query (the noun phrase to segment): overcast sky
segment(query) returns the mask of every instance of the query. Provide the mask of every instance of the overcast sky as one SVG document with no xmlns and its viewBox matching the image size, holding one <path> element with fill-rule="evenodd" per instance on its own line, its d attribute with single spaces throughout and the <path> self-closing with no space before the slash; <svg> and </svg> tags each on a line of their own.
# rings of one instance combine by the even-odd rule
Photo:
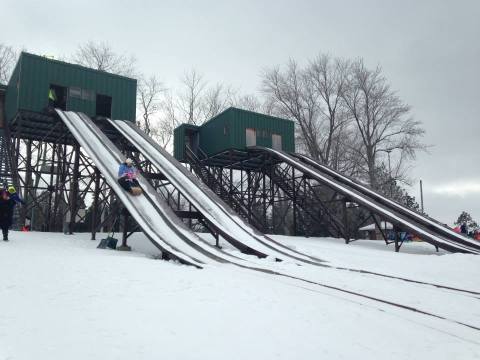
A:
<svg viewBox="0 0 480 360">
<path fill-rule="evenodd" d="M 2 6 L 0 41 L 39 54 L 59 56 L 73 53 L 77 45 L 89 40 L 109 42 L 119 52 L 133 53 L 138 59 L 140 70 L 148 74 L 156 74 L 169 86 L 175 86 L 184 71 L 194 68 L 200 71 L 210 83 L 221 82 L 240 88 L 242 92 L 251 93 L 259 90 L 259 73 L 266 67 L 283 64 L 291 57 L 303 63 L 321 52 L 348 58 L 363 57 L 369 66 L 382 65 L 385 74 L 402 99 L 413 107 L 413 116 L 422 122 L 426 130 L 425 143 L 432 145 L 429 155 L 420 153 L 410 176 L 417 180 L 411 193 L 419 199 L 418 179 L 423 179 L 426 211 L 443 222 L 451 224 L 462 210 L 469 211 L 480 222 L 480 1 L 300 1 L 226 1 L 100 1 L 3 1 L 9 5 Z"/>
</svg>

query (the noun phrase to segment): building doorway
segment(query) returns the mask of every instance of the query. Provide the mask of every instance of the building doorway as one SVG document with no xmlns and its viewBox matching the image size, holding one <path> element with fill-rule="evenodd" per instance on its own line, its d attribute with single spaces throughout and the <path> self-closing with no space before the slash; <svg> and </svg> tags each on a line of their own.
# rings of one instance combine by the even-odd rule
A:
<svg viewBox="0 0 480 360">
<path fill-rule="evenodd" d="M 276 150 L 282 150 L 282 136 L 278 134 L 272 134 L 272 148 Z"/>
<path fill-rule="evenodd" d="M 252 128 L 246 128 L 246 145 L 247 147 L 252 146 L 256 146 L 256 129 Z"/>
<path fill-rule="evenodd" d="M 67 109 L 67 89 L 66 87 L 50 84 L 48 95 L 48 100 L 49 108 L 57 108 L 66 111 Z"/>
<path fill-rule="evenodd" d="M 184 140 L 186 145 L 196 154 L 198 154 L 199 142 L 199 132 L 196 130 L 187 129 L 185 133 L 185 138 Z"/>
<path fill-rule="evenodd" d="M 96 115 L 99 116 L 104 117 L 111 118 L 111 114 L 112 98 L 109 96 L 98 94 L 96 96 Z"/>
</svg>

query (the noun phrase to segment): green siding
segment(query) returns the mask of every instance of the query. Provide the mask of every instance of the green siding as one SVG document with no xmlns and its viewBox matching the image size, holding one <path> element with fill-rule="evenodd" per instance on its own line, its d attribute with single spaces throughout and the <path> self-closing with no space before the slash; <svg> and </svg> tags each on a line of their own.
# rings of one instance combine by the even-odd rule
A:
<svg viewBox="0 0 480 360">
<path fill-rule="evenodd" d="M 254 128 L 256 131 L 256 144 L 259 146 L 268 147 L 272 147 L 272 134 L 277 134 L 282 136 L 282 150 L 289 152 L 293 152 L 295 147 L 294 144 L 294 124 L 292 121 L 267 115 L 239 109 L 230 109 L 233 111 L 232 128 L 233 128 L 231 142 L 233 148 L 240 149 L 244 149 L 246 146 L 246 133 L 245 129 L 250 128 Z"/>
<path fill-rule="evenodd" d="M 19 79 L 20 77 L 20 60 L 16 65 L 15 69 L 12 73 L 10 80 L 7 86 L 5 101 L 5 113 L 7 122 L 11 120 L 14 116 L 18 108 Z"/>
<path fill-rule="evenodd" d="M 3 128 L 5 121 L 5 102 L 6 86 L 0 84 L 0 128 Z"/>
<path fill-rule="evenodd" d="M 188 124 L 182 124 L 176 128 L 175 127 L 174 134 L 174 156 L 177 160 L 181 161 L 185 161 L 185 137 L 187 134 L 187 132 L 199 132 L 199 127 L 194 125 Z"/>
<path fill-rule="evenodd" d="M 246 148 L 246 128 L 252 128 L 256 129 L 256 144 L 259 146 L 272 147 L 272 134 L 277 134 L 282 136 L 282 150 L 289 152 L 294 152 L 295 148 L 294 137 L 294 122 L 289 120 L 235 108 L 229 108 L 215 117 L 206 122 L 199 128 L 200 136 L 199 142 L 200 148 L 210 156 L 229 149 L 235 149 L 242 150 Z M 184 134 L 184 124 L 175 129 L 174 142 L 174 155 L 179 160 L 183 160 Z"/>
<path fill-rule="evenodd" d="M 184 136 L 184 128 L 181 124 L 179 127 L 175 128 L 174 133 L 174 157 L 178 160 L 184 160 L 184 154 L 185 150 L 184 149 L 185 145 Z"/>
<path fill-rule="evenodd" d="M 9 87 L 7 91 L 7 119 L 11 121 L 17 110 L 26 110 L 41 113 L 48 103 L 48 91 L 51 84 L 67 87 L 76 87 L 91 91 L 93 96 L 91 100 L 69 97 L 67 101 L 67 110 L 80 111 L 92 117 L 96 115 L 95 95 L 100 94 L 112 97 L 112 107 L 111 112 L 112 118 L 135 121 L 136 99 L 136 80 L 80 66 L 26 53 L 22 53 L 13 75 L 9 83 Z M 18 100 L 16 92 L 18 86 Z"/>
<path fill-rule="evenodd" d="M 209 155 L 211 155 L 222 151 L 226 149 L 232 148 L 232 137 L 235 130 L 232 126 L 233 113 L 230 108 L 203 124 L 200 128 L 200 148 Z"/>
</svg>

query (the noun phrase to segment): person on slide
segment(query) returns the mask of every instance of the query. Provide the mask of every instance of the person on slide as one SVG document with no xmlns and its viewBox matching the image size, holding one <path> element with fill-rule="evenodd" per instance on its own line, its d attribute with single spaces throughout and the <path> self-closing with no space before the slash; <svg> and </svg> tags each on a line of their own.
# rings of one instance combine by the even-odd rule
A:
<svg viewBox="0 0 480 360">
<path fill-rule="evenodd" d="M 122 187 L 124 189 L 130 193 L 134 195 L 138 195 L 140 190 L 139 184 L 136 178 L 139 171 L 133 165 L 133 159 L 127 158 L 124 163 L 120 164 L 118 175 L 118 182 Z"/>
</svg>

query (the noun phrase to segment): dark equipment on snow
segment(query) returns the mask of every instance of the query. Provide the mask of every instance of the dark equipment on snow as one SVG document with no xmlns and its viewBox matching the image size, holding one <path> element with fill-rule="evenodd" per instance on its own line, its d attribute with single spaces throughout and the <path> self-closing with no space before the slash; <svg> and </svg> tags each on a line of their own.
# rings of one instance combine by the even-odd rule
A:
<svg viewBox="0 0 480 360">
<path fill-rule="evenodd" d="M 106 238 L 102 239 L 97 247 L 98 248 L 100 249 L 104 249 L 108 248 L 114 250 L 115 250 L 118 242 L 118 239 L 114 238 L 115 230 L 115 228 L 119 219 L 120 215 L 119 213 L 115 219 L 114 224 L 113 222 L 111 233 L 108 234 Z"/>
<path fill-rule="evenodd" d="M 114 250 L 115 250 L 117 245 L 118 241 L 116 238 L 109 236 L 106 238 L 101 240 L 97 248 L 101 249 L 105 249 L 108 248 Z"/>
</svg>

